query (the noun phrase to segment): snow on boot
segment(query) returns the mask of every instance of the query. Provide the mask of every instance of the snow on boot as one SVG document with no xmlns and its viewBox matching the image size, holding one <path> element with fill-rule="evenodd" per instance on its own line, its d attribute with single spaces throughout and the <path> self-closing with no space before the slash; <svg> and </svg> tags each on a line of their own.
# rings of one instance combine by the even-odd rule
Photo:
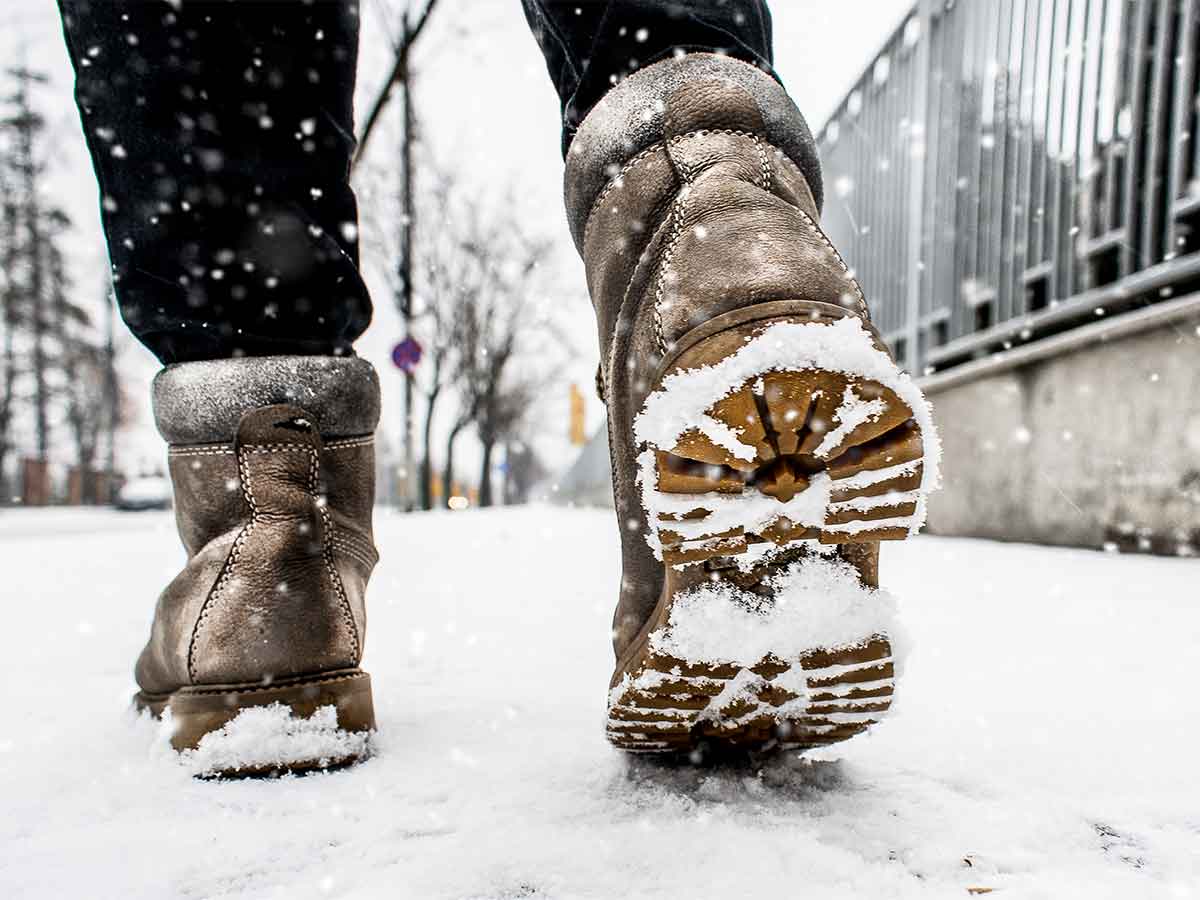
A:
<svg viewBox="0 0 1200 900">
<path fill-rule="evenodd" d="M 937 483 L 937 442 L 928 406 L 910 378 L 899 370 L 871 323 L 862 291 L 818 225 L 821 185 L 814 143 L 802 117 L 777 81 L 750 65 L 714 54 L 691 54 L 657 63 L 624 79 L 586 117 L 568 153 L 566 180 L 568 214 L 598 317 L 601 347 L 599 384 L 607 404 L 617 515 L 622 526 L 623 580 L 613 628 L 617 662 L 609 698 L 607 735 L 618 748 L 648 752 L 747 751 L 828 744 L 862 732 L 888 709 L 893 693 L 894 602 L 877 587 L 878 541 L 906 538 L 923 523 L 925 494 Z"/>
<path fill-rule="evenodd" d="M 172 742 L 199 775 L 257 774 L 325 768 L 354 761 L 366 755 L 374 718 L 369 675 L 360 670 L 365 624 L 364 593 L 377 556 L 373 541 L 374 459 L 373 434 L 380 412 L 378 379 L 372 367 L 362 359 L 333 357 L 265 357 L 185 363 L 167 367 L 154 379 L 153 398 L 157 427 L 168 443 L 178 529 L 189 559 L 184 569 L 160 595 L 149 642 L 136 665 L 137 706 L 170 719 Z"/>
</svg>

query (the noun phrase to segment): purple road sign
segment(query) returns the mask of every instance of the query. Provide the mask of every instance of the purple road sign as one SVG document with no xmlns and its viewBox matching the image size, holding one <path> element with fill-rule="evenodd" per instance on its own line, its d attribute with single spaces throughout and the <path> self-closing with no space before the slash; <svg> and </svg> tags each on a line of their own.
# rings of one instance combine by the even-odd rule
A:
<svg viewBox="0 0 1200 900">
<path fill-rule="evenodd" d="M 423 351 L 421 344 L 414 338 L 410 336 L 394 346 L 392 353 L 392 362 L 404 373 L 409 374 L 413 372 L 420 361 Z"/>
</svg>

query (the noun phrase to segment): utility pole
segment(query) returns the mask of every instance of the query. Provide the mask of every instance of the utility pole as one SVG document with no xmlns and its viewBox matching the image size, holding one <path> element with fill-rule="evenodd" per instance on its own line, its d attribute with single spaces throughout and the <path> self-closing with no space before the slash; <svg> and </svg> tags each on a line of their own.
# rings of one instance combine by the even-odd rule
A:
<svg viewBox="0 0 1200 900">
<path fill-rule="evenodd" d="M 415 117 L 409 54 L 412 44 L 409 18 L 406 13 L 403 24 L 403 55 L 400 77 L 401 96 L 403 108 L 403 129 L 401 153 L 402 186 L 401 249 L 399 264 L 400 295 L 398 299 L 403 321 L 403 341 L 412 337 L 413 307 L 413 250 L 415 218 L 413 156 Z M 405 511 L 413 511 L 415 503 L 413 487 L 416 477 L 414 450 L 414 371 L 409 367 L 404 372 L 404 418 L 403 451 L 405 478 L 404 505 Z"/>
<path fill-rule="evenodd" d="M 906 357 L 899 362 L 915 376 L 922 376 L 925 363 L 921 342 L 921 301 L 924 286 L 923 261 L 928 256 L 925 228 L 925 186 L 928 161 L 927 144 L 936 137 L 936 127 L 929 120 L 929 93 L 932 81 L 932 57 L 934 0 L 919 0 L 917 14 L 920 25 L 919 43 L 914 60 L 915 70 L 912 123 L 921 129 L 919 134 L 909 134 L 909 149 L 911 156 L 911 177 L 909 187 L 908 255 L 907 266 L 908 270 L 905 323 Z"/>
<path fill-rule="evenodd" d="M 413 146 L 415 139 L 415 117 L 412 86 L 411 52 L 439 0 L 423 0 L 420 13 L 415 13 L 413 8 L 407 9 L 403 15 L 400 41 L 393 42 L 393 67 L 372 103 L 357 144 L 357 150 L 352 163 L 352 168 L 360 162 L 379 121 L 392 96 L 392 88 L 399 84 L 403 109 L 403 132 L 401 150 L 401 197 L 400 256 L 397 268 L 399 283 L 396 300 L 404 325 L 404 342 L 412 337 L 413 305 L 413 249 L 415 206 L 413 198 Z M 405 369 L 403 454 L 405 478 L 403 507 L 409 511 L 415 508 L 416 498 L 413 486 L 417 479 L 414 461 L 414 412 L 413 408 L 414 378 L 411 369 Z"/>
</svg>

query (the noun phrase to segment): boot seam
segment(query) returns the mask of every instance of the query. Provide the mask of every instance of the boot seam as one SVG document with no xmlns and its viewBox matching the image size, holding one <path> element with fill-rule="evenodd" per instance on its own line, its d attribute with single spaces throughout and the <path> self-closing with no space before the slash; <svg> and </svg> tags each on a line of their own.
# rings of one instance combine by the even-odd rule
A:
<svg viewBox="0 0 1200 900">
<path fill-rule="evenodd" d="M 356 665 L 328 672 L 291 676 L 284 678 L 274 678 L 267 682 L 249 682 L 234 684 L 227 686 L 189 685 L 168 693 L 154 694 L 147 692 L 140 692 L 146 697 L 152 699 L 168 699 L 175 694 L 184 693 L 190 696 L 208 696 L 245 693 L 250 690 L 257 690 L 275 688 L 285 688 L 305 685 L 357 679 L 365 675 Z"/>
<path fill-rule="evenodd" d="M 771 179 L 768 159 L 765 151 L 763 147 L 763 143 L 759 135 L 751 133 L 750 136 L 753 141 L 759 158 L 761 179 L 760 187 L 765 191 L 770 191 Z"/>
<path fill-rule="evenodd" d="M 168 447 L 168 455 L 172 457 L 205 456 L 236 455 L 236 452 L 231 445 L 208 445 L 199 447 Z M 370 446 L 375 442 L 373 437 L 341 439 L 324 443 L 322 449 L 331 452 Z M 269 444 L 267 445 L 255 445 L 251 448 L 256 452 L 263 452 L 271 450 L 285 450 L 299 445 L 279 444 Z M 308 448 L 298 447 L 306 451 Z"/>
<path fill-rule="evenodd" d="M 613 190 L 620 186 L 624 178 L 656 152 L 665 149 L 671 144 L 710 134 L 722 134 L 750 138 L 756 145 L 765 180 L 761 187 L 769 189 L 770 180 L 769 171 L 769 157 L 765 150 L 768 146 L 776 158 L 790 165 L 807 185 L 807 179 L 799 166 L 779 147 L 764 139 L 760 134 L 742 129 L 698 129 L 686 133 L 673 136 L 667 140 L 661 140 L 650 145 L 630 159 L 604 187 L 589 208 L 587 222 L 585 226 L 585 242 L 596 212 Z"/>
<path fill-rule="evenodd" d="M 610 391 L 613 385 L 621 376 L 616 372 L 617 352 L 623 336 L 631 332 L 633 322 L 649 300 L 649 289 L 644 287 L 637 297 L 636 308 L 631 314 L 627 313 L 628 305 L 635 299 L 632 292 L 643 266 L 653 265 L 648 252 L 643 251 L 630 278 L 624 287 L 611 334 L 608 339 L 604 354 L 607 358 L 608 364 L 607 377 L 603 378 L 606 394 Z M 665 221 L 657 226 L 648 243 L 647 248 L 653 245 L 668 225 Z M 666 243 L 664 235 L 663 246 Z"/>
<path fill-rule="evenodd" d="M 335 451 L 370 446 L 374 444 L 374 436 L 341 439 L 324 443 L 323 449 L 329 451 Z"/>
<path fill-rule="evenodd" d="M 230 447 L 185 448 L 180 448 L 170 447 L 167 454 L 171 457 L 206 456 L 235 455 L 235 451 Z"/>
<path fill-rule="evenodd" d="M 368 570 L 372 569 L 379 559 L 376 551 L 367 552 L 365 544 L 349 540 L 345 534 L 338 532 L 331 540 L 333 548 L 363 564 Z"/>
<path fill-rule="evenodd" d="M 828 253 L 838 264 L 852 285 L 859 303 L 865 316 L 869 319 L 864 292 L 841 255 L 837 250 L 824 232 L 808 213 L 797 207 L 808 228 L 822 241 Z"/>
<path fill-rule="evenodd" d="M 666 353 L 665 337 L 663 333 L 662 312 L 661 307 L 675 249 L 682 235 L 684 215 L 692 181 L 690 173 L 684 165 L 675 168 L 683 181 L 672 207 L 671 215 L 672 219 L 668 241 L 664 251 L 656 280 L 653 311 L 653 319 L 656 345 L 661 355 Z"/>
<path fill-rule="evenodd" d="M 250 474 L 249 457 L 253 454 L 284 452 L 301 452 L 309 454 L 309 483 L 307 492 L 321 515 L 323 527 L 322 558 L 338 601 L 340 613 L 350 633 L 354 665 L 359 660 L 361 646 L 357 626 L 333 558 L 333 545 L 334 525 L 326 505 L 317 494 L 319 471 L 319 451 L 315 448 L 298 444 L 267 444 L 245 446 L 235 451 L 243 495 L 251 512 L 250 520 L 238 535 L 217 581 L 205 602 L 192 632 L 188 653 L 188 673 L 192 683 L 196 682 L 195 652 L 197 640 L 202 632 L 211 612 L 216 606 L 233 575 L 245 544 L 258 522 L 258 508 L 254 497 Z"/>
<path fill-rule="evenodd" d="M 334 544 L 334 550 L 355 561 L 361 564 L 368 569 L 373 568 L 373 564 L 366 558 L 356 551 L 343 544 Z"/>
<path fill-rule="evenodd" d="M 631 158 L 609 181 L 597 196 L 589 208 L 587 224 L 585 226 L 585 235 L 590 226 L 596 211 L 603 203 L 609 194 L 622 183 L 624 177 L 653 154 L 665 147 L 665 141 L 659 141 L 652 144 Z"/>
<path fill-rule="evenodd" d="M 359 552 L 368 557 L 378 554 L 370 539 L 355 532 L 347 530 L 338 530 L 334 535 L 332 539 L 335 543 L 340 542 L 356 548 Z"/>
<path fill-rule="evenodd" d="M 669 152 L 669 146 L 693 138 L 716 133 L 749 138 L 754 144 L 759 160 L 761 182 L 754 185 L 770 193 L 771 183 L 769 160 L 766 148 L 770 147 L 777 159 L 788 162 L 803 179 L 803 174 L 798 165 L 780 149 L 754 132 L 736 129 L 698 129 L 655 144 L 633 158 L 609 183 L 601 193 L 589 214 L 585 232 L 585 244 L 597 211 L 610 192 L 619 185 L 628 174 L 656 150 L 666 150 L 668 161 L 683 179 L 683 187 L 672 206 L 671 235 L 663 255 L 662 267 L 656 282 L 654 316 L 655 339 L 660 352 L 666 353 L 666 343 L 662 328 L 660 303 L 663 295 L 666 277 L 675 247 L 682 233 L 682 215 L 686 190 L 694 182 L 694 176 L 686 167 L 679 165 Z M 865 316 L 870 319 L 864 292 L 842 256 L 810 214 L 800 206 L 788 204 L 798 212 L 809 231 L 817 237 L 829 256 L 848 277 L 855 297 Z"/>
<path fill-rule="evenodd" d="M 195 663 L 195 653 L 197 640 L 202 632 L 212 610 L 218 602 L 223 591 L 231 579 L 245 543 L 257 524 L 258 512 L 250 484 L 248 459 L 242 454 L 237 454 L 238 471 L 243 495 L 251 512 L 250 521 L 244 526 L 235 540 L 216 583 L 205 600 L 193 629 L 189 643 L 187 663 L 189 679 L 194 684 L 198 678 Z"/>
<path fill-rule="evenodd" d="M 323 558 L 340 605 L 343 617 L 351 635 L 353 661 L 356 666 L 361 658 L 361 646 L 356 623 L 341 578 L 337 571 L 334 556 L 333 538 L 335 534 L 335 527 L 326 504 L 320 501 L 316 494 L 316 483 L 318 471 L 318 455 L 314 449 L 312 455 L 311 470 L 312 484 L 312 495 L 322 517 L 324 527 L 323 542 Z"/>
</svg>

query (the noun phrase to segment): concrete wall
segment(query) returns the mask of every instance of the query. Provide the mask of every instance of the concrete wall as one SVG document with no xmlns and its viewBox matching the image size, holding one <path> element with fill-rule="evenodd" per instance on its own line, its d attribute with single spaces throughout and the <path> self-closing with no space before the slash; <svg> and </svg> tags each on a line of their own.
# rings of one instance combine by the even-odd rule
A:
<svg viewBox="0 0 1200 900">
<path fill-rule="evenodd" d="M 1123 549 L 1174 554 L 1200 552 L 1200 308 L 1194 296 L 1093 324 L 998 358 L 994 357 L 924 380 L 944 442 L 944 489 L 930 500 L 930 532 L 1092 547 L 1112 543 Z"/>
</svg>

